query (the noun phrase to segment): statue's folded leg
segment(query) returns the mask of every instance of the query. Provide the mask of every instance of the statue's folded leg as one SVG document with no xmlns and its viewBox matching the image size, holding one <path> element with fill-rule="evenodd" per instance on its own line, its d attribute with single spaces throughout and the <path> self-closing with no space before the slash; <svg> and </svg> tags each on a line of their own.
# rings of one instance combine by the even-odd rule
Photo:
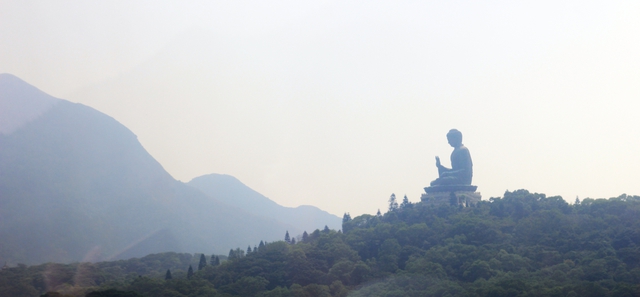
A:
<svg viewBox="0 0 640 297">
<path fill-rule="evenodd" d="M 431 186 L 446 185 L 457 185 L 464 184 L 464 181 L 457 177 L 451 176 L 447 176 L 445 177 L 441 177 L 431 182 Z"/>
</svg>

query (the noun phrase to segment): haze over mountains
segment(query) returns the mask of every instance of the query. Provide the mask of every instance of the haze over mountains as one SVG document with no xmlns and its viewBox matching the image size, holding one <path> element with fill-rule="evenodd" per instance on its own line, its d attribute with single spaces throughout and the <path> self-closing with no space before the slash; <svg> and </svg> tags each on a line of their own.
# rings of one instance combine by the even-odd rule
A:
<svg viewBox="0 0 640 297">
<path fill-rule="evenodd" d="M 297 234 L 326 226 L 339 229 L 341 219 L 313 207 L 283 208 L 229 176 L 210 175 L 198 178 L 187 184 L 177 181 L 141 146 L 135 134 L 112 118 L 92 108 L 52 97 L 10 74 L 0 74 L 0 239 L 0 262 L 33 264 L 47 262 L 90 261 L 125 258 L 166 251 L 226 254 L 230 248 L 253 246 L 264 240 L 272 241 L 282 239 L 286 231 Z"/>
<path fill-rule="evenodd" d="M 313 206 L 305 205 L 299 206 L 295 208 L 284 207 L 278 204 L 248 187 L 231 175 L 210 174 L 192 179 L 187 185 L 197 188 L 210 197 L 223 201 L 228 204 L 239 208 L 254 215 L 267 217 L 294 225 L 299 230 L 314 230 L 318 228 L 317 224 L 324 221 L 329 228 L 337 230 L 341 228 L 341 220 L 336 220 L 336 216 L 332 215 Z"/>
</svg>

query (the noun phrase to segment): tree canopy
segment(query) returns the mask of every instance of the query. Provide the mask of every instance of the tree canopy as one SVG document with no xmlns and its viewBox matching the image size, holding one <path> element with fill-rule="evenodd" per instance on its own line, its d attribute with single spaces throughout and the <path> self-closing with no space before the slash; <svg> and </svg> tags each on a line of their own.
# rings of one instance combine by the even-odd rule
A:
<svg viewBox="0 0 640 297">
<path fill-rule="evenodd" d="M 231 250 L 228 259 L 217 265 L 206 265 L 188 278 L 184 270 L 199 258 L 194 256 L 179 269 L 172 266 L 158 267 L 149 274 L 121 260 L 118 264 L 49 264 L 50 268 L 20 266 L 2 270 L 0 274 L 0 296 L 36 296 L 42 294 L 51 280 L 68 287 L 83 287 L 86 291 L 58 290 L 73 296 L 112 289 L 148 296 L 347 296 L 506 296 L 640 296 L 640 197 L 623 195 L 609 199 L 586 199 L 571 206 L 561 198 L 519 190 L 468 207 L 409 203 L 379 215 L 364 215 L 343 221 L 343 232 L 332 230 L 315 230 L 294 244 L 283 241 L 268 243 L 261 242 L 258 249 L 246 254 L 240 249 Z M 129 277 L 103 278 L 104 273 L 116 271 Z M 87 265 L 88 272 L 79 279 L 77 271 L 81 265 Z M 165 280 L 164 273 L 170 267 L 173 278 Z M 26 293 L 19 295 L 10 294 L 21 290 Z M 51 276 L 40 276 L 45 271 Z"/>
</svg>

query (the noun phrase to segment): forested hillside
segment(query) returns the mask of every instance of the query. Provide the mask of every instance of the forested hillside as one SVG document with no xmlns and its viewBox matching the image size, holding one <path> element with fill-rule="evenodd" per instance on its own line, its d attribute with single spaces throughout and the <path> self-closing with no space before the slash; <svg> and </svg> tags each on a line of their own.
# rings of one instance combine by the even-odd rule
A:
<svg viewBox="0 0 640 297">
<path fill-rule="evenodd" d="M 68 287 L 82 287 L 85 291 L 60 289 L 58 292 L 79 294 L 94 291 L 89 296 L 106 296 L 113 293 L 132 291 L 131 296 L 278 296 L 640 296 L 640 196 L 624 196 L 608 199 L 587 199 L 575 204 L 569 204 L 559 197 L 549 197 L 519 189 L 467 208 L 446 205 L 404 204 L 382 215 L 364 215 L 352 219 L 345 214 L 342 232 L 328 229 L 311 232 L 295 243 L 291 240 L 262 244 L 249 248 L 230 251 L 230 258 L 219 265 L 206 265 L 200 271 L 193 263 L 194 274 L 175 273 L 167 280 L 162 267 L 153 272 L 136 271 L 123 265 L 97 263 L 93 274 L 77 274 L 66 281 Z M 0 277 L 3 281 L 0 295 L 15 291 L 15 282 L 20 279 L 24 287 L 32 287 L 31 293 L 20 296 L 34 296 L 45 291 L 35 285 L 39 274 L 30 267 L 15 267 L 2 270 Z M 100 282 L 95 279 L 114 271 L 122 275 L 134 273 L 140 276 Z M 93 283 L 77 276 L 94 276 Z M 182 272 L 188 269 L 186 262 L 180 262 Z M 70 271 L 72 266 L 61 265 Z M 110 266 L 109 271 L 99 265 Z"/>
</svg>

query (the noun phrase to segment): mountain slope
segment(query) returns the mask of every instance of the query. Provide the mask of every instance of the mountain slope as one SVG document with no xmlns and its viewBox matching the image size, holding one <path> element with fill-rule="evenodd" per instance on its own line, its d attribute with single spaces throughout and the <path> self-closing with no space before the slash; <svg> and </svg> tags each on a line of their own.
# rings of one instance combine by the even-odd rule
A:
<svg viewBox="0 0 640 297">
<path fill-rule="evenodd" d="M 61 100 L 50 96 L 36 88 L 25 83 L 17 77 L 10 74 L 2 73 L 0 75 L 0 109 L 0 134 L 9 134 L 17 129 L 21 126 L 38 117 L 60 101 Z"/>
<path fill-rule="evenodd" d="M 245 185 L 234 177 L 228 175 L 214 174 L 209 174 L 192 179 L 187 184 L 200 190 L 209 196 L 227 204 L 238 207 L 253 214 L 275 219 L 284 223 L 296 226 L 301 229 L 311 232 L 316 229 L 321 229 L 326 225 L 332 229 L 341 229 L 341 219 L 318 208 L 305 205 L 294 208 L 284 207 L 280 205 Z"/>
<path fill-rule="evenodd" d="M 0 135 L 0 262 L 33 264 L 49 261 L 61 262 L 123 258 L 163 251 L 225 253 L 231 248 L 257 244 L 261 239 L 272 240 L 283 238 L 284 232 L 295 228 L 271 219 L 255 216 L 206 196 L 199 191 L 173 179 L 152 156 L 147 153 L 132 132 L 112 118 L 89 107 L 51 97 L 11 75 L 3 74 L 0 78 L 0 106 L 11 106 L 21 108 L 31 115 L 13 125 L 14 129 Z M 34 97 L 54 103 L 35 111 L 28 108 Z M 14 110 L 3 110 L 10 114 Z"/>
</svg>

